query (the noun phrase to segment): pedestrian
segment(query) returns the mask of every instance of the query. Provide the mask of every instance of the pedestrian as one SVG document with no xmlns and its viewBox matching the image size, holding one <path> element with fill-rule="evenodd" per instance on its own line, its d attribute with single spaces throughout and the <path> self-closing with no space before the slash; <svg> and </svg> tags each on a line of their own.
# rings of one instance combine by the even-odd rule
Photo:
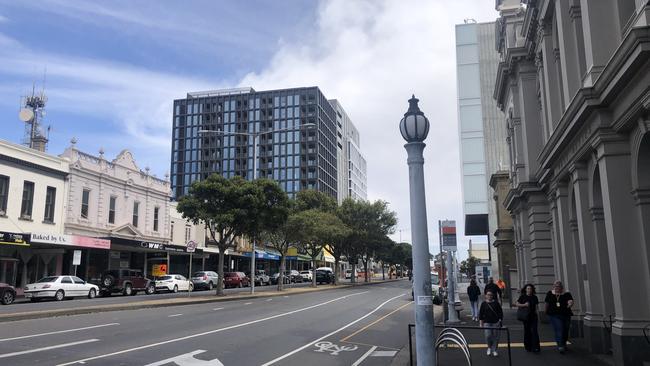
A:
<svg viewBox="0 0 650 366">
<path fill-rule="evenodd" d="M 571 308 L 574 302 L 571 293 L 564 290 L 564 287 L 561 281 L 555 281 L 552 290 L 547 292 L 545 300 L 545 310 L 549 318 L 555 333 L 555 339 L 560 353 L 563 354 L 566 350 L 571 318 L 573 314 Z"/>
<path fill-rule="evenodd" d="M 495 300 L 495 296 L 493 292 L 489 291 L 485 294 L 486 299 L 481 305 L 479 315 L 480 326 L 485 329 L 485 335 L 487 346 L 487 355 L 498 356 L 497 350 L 500 331 L 497 329 L 501 327 L 503 316 L 503 312 L 499 303 Z"/>
<path fill-rule="evenodd" d="M 537 297 L 534 285 L 530 284 L 526 284 L 521 290 L 520 298 L 514 304 L 518 309 L 518 319 L 523 322 L 524 332 L 524 346 L 527 352 L 540 352 L 540 343 L 538 331 L 538 305 L 539 301 Z M 520 312 L 525 313 L 525 316 L 520 317 Z"/>
<path fill-rule="evenodd" d="M 479 297 L 481 294 L 481 290 L 477 284 L 475 279 L 471 279 L 470 284 L 467 289 L 467 293 L 470 301 L 472 317 L 473 322 L 478 320 L 478 309 Z"/>
<path fill-rule="evenodd" d="M 485 285 L 484 292 L 486 296 L 488 292 L 492 292 L 494 296 L 496 301 L 501 302 L 502 294 L 502 292 L 498 285 L 494 283 L 494 281 L 493 277 L 489 277 L 488 282 L 489 283 Z"/>
<path fill-rule="evenodd" d="M 409 281 L 412 281 L 412 273 L 409 269 L 408 274 Z"/>
</svg>

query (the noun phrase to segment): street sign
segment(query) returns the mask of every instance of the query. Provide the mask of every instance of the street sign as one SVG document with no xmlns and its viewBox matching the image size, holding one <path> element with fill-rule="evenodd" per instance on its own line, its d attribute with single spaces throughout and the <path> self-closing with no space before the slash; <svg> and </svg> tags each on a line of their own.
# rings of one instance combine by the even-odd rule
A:
<svg viewBox="0 0 650 366">
<path fill-rule="evenodd" d="M 197 244 L 195 241 L 191 240 L 187 242 L 187 249 L 186 249 L 188 253 L 192 253 L 195 252 L 197 245 Z"/>
<path fill-rule="evenodd" d="M 457 251 L 456 225 L 455 220 L 447 220 L 441 222 L 442 240 L 442 249 L 445 251 Z"/>
<path fill-rule="evenodd" d="M 73 265 L 76 266 L 81 264 L 81 257 L 82 251 L 80 250 L 74 250 L 73 255 Z"/>
<path fill-rule="evenodd" d="M 158 277 L 158 276 L 162 276 L 167 274 L 167 265 L 165 264 L 154 264 L 152 270 L 152 275 Z"/>
</svg>

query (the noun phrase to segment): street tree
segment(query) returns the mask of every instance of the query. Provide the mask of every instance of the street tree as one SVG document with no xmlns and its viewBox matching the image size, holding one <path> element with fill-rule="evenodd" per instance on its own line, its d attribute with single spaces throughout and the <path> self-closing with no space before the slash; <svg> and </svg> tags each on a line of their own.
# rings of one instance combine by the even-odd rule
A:
<svg viewBox="0 0 650 366">
<path fill-rule="evenodd" d="M 243 232 L 252 242 L 259 242 L 263 233 L 271 233 L 277 231 L 286 223 L 289 212 L 289 202 L 288 195 L 282 189 L 277 182 L 265 178 L 246 183 L 246 198 L 250 199 L 249 206 L 249 216 L 244 228 Z M 255 268 L 251 268 L 251 280 L 255 282 Z"/>
<path fill-rule="evenodd" d="M 365 276 L 365 281 L 369 282 L 368 273 L 368 264 L 374 253 L 378 245 L 383 242 L 385 236 L 393 233 L 397 220 L 395 212 L 389 210 L 387 202 L 380 200 L 372 202 L 353 199 L 349 198 L 344 200 L 338 211 L 338 214 L 342 221 L 350 228 L 351 232 L 346 238 L 346 248 L 348 258 L 356 263 L 360 258 L 364 266 Z"/>
<path fill-rule="evenodd" d="M 290 224 L 296 229 L 298 229 L 299 237 L 298 243 L 301 247 L 311 259 L 311 263 L 314 270 L 312 278 L 312 286 L 316 288 L 316 259 L 323 251 L 326 244 L 340 239 L 345 236 L 347 228 L 342 223 L 333 213 L 323 211 L 316 209 L 309 209 L 307 210 L 298 212 L 290 217 Z"/>
<path fill-rule="evenodd" d="M 187 195 L 180 198 L 178 204 L 178 210 L 184 218 L 196 224 L 201 224 L 205 225 L 210 240 L 215 243 L 219 250 L 217 295 L 223 295 L 223 277 L 225 251 L 235 247 L 235 238 L 242 235 L 246 230 L 251 213 L 255 211 L 254 204 L 255 200 L 251 195 L 252 190 L 248 182 L 238 176 L 228 179 L 216 174 L 214 174 L 201 181 L 195 181 L 190 187 Z"/>
<path fill-rule="evenodd" d="M 473 256 L 470 256 L 470 257 L 460 263 L 460 270 L 461 272 L 466 274 L 467 276 L 471 278 L 472 276 L 476 274 L 476 266 L 480 264 L 480 259 L 477 258 Z"/>
</svg>

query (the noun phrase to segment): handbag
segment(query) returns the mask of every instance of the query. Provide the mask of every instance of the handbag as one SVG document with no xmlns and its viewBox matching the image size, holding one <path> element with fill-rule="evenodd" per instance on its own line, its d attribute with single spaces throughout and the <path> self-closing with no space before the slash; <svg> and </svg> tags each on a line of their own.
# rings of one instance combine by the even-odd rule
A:
<svg viewBox="0 0 650 366">
<path fill-rule="evenodd" d="M 529 308 L 527 307 L 519 307 L 517 311 L 517 320 L 524 322 L 529 320 L 528 319 L 530 314 Z"/>
</svg>

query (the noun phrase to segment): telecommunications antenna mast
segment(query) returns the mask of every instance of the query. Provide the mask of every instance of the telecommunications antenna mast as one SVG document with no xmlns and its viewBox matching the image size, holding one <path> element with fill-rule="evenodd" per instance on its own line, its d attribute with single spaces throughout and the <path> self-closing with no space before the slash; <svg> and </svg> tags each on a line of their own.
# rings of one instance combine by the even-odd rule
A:
<svg viewBox="0 0 650 366">
<path fill-rule="evenodd" d="M 45 106 L 47 101 L 47 97 L 42 89 L 40 93 L 35 91 L 35 86 L 33 86 L 31 95 L 23 96 L 21 99 L 21 108 L 19 112 L 19 119 L 25 123 L 25 128 L 24 137 L 22 143 L 31 148 L 43 152 L 47 149 L 48 137 L 42 126 L 44 115 L 45 117 Z"/>
</svg>

